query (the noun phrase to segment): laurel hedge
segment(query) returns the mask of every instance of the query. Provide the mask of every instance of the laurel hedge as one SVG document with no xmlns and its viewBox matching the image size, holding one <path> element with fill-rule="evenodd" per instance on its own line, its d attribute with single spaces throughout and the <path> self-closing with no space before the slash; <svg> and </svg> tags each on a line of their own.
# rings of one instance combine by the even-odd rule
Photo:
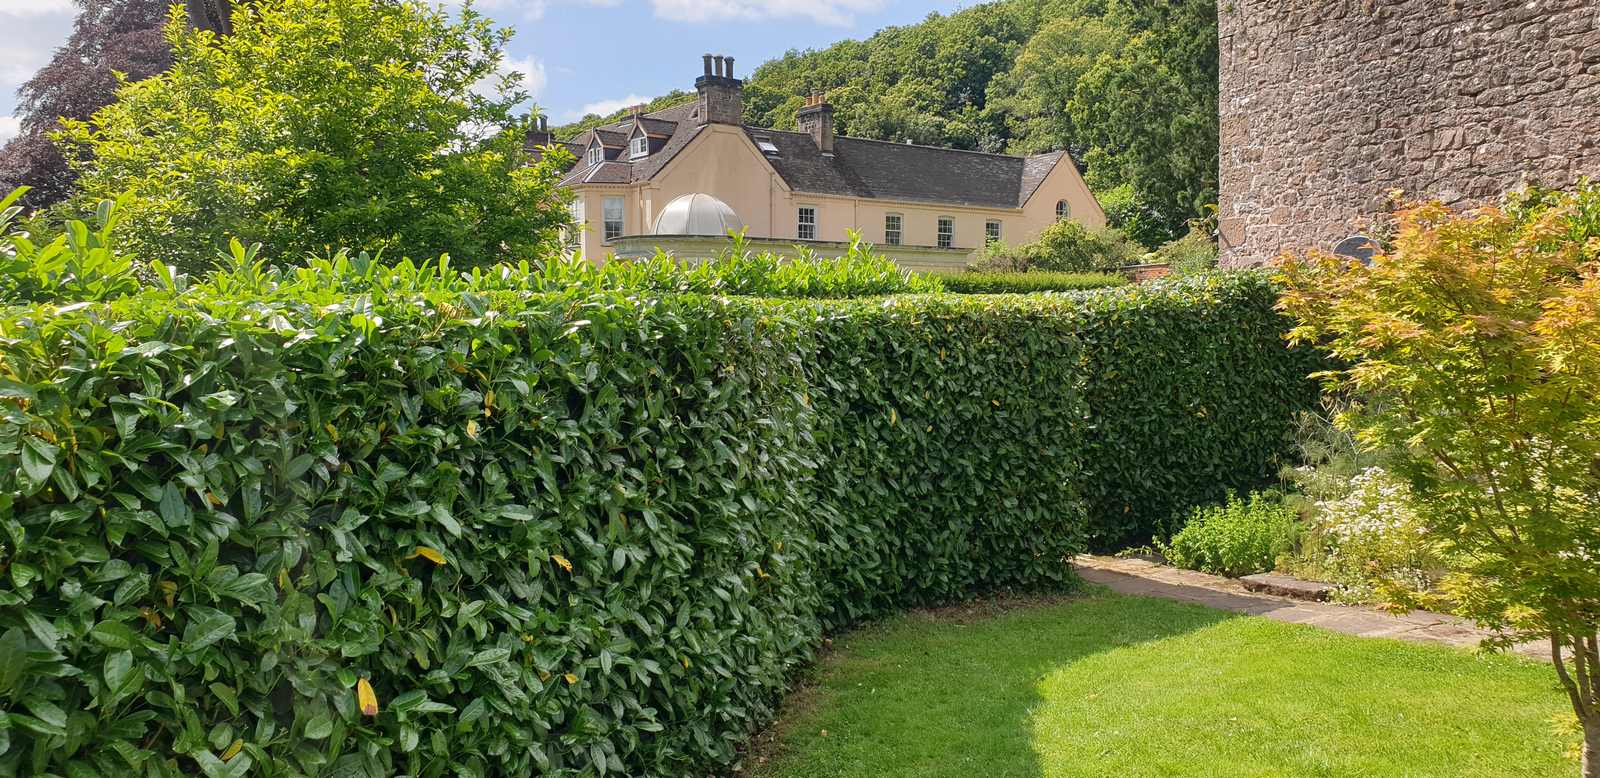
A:
<svg viewBox="0 0 1600 778">
<path fill-rule="evenodd" d="M 1024 300 L 918 297 L 883 305 L 602 292 L 530 294 L 512 272 L 466 280 L 407 264 L 396 270 L 342 258 L 299 273 L 250 267 L 187 286 L 181 281 L 103 303 L 12 307 L 0 319 L 0 501 L 9 589 L 0 593 L 0 770 L 7 774 L 308 775 L 700 774 L 724 768 L 822 637 L 822 630 L 903 605 L 953 599 L 991 588 L 1060 586 L 1085 531 L 1070 476 L 1084 409 L 1070 372 L 1071 334 Z M 972 430 L 993 411 L 994 430 Z"/>
<path fill-rule="evenodd" d="M 87 232 L 55 250 L 13 246 L 10 261 L 38 267 L 0 321 L 0 637 L 0 775 L 700 775 L 724 771 L 827 632 L 899 607 L 954 600 L 987 590 L 1067 587 L 1070 555 L 1174 504 L 1206 477 L 1237 483 L 1258 475 L 1281 444 L 1270 435 L 1295 399 L 1286 361 L 1269 348 L 1270 289 L 1258 276 L 1069 296 L 910 296 L 848 300 L 774 299 L 578 288 L 549 293 L 529 267 L 460 276 L 445 267 L 338 257 L 295 270 L 270 270 L 236 245 L 233 269 L 191 281 L 152 267 L 153 288 L 94 280 L 129 268 Z"/>
<path fill-rule="evenodd" d="M 969 271 L 960 273 L 933 274 L 939 281 L 945 291 L 960 294 L 982 294 L 1062 292 L 1125 286 L 1132 283 L 1127 277 L 1116 273 L 1088 272 L 985 272 Z"/>
<path fill-rule="evenodd" d="M 1148 282 L 1136 286 L 1076 295 L 1085 394 L 1090 410 L 1081 489 L 1090 517 L 1091 547 L 1108 551 L 1151 542 L 1152 536 L 1169 534 L 1192 507 L 1222 502 L 1228 494 L 1272 483 L 1283 465 L 1293 463 L 1292 429 L 1297 412 L 1316 409 L 1319 389 L 1307 376 L 1325 367 L 1313 349 L 1284 347 L 1288 321 L 1274 310 L 1277 289 L 1262 273 L 1235 271 Z"/>
</svg>

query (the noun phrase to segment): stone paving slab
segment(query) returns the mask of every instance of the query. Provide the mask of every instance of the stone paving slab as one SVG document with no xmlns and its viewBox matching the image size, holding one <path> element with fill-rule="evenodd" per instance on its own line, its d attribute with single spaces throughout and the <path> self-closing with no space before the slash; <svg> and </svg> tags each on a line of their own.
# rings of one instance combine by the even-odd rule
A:
<svg viewBox="0 0 1600 778">
<path fill-rule="evenodd" d="M 1397 616 L 1372 608 L 1307 601 L 1251 592 L 1236 580 L 1162 565 L 1148 560 L 1082 555 L 1074 559 L 1074 567 L 1086 581 L 1108 587 L 1120 593 L 1189 602 L 1221 610 L 1262 617 L 1289 623 L 1306 624 L 1350 635 L 1442 644 L 1474 649 L 1487 634 L 1464 619 L 1420 610 Z M 1533 643 L 1515 646 L 1516 653 L 1548 661 L 1549 656 L 1546 648 Z"/>
</svg>

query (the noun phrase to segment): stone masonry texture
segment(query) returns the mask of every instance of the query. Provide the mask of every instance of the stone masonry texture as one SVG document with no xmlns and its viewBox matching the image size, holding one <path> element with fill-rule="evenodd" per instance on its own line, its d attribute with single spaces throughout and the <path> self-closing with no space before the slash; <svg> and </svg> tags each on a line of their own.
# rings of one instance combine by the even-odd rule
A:
<svg viewBox="0 0 1600 778">
<path fill-rule="evenodd" d="M 1529 181 L 1565 187 L 1585 175 L 1600 179 L 1600 0 L 1219 0 L 1221 138 L 1219 220 L 1223 265 L 1239 266 L 1263 263 L 1283 251 L 1330 247 L 1336 240 L 1362 230 L 1386 208 L 1389 190 L 1400 189 L 1409 197 L 1435 197 L 1456 205 L 1492 201 L 1502 192 Z"/>
</svg>

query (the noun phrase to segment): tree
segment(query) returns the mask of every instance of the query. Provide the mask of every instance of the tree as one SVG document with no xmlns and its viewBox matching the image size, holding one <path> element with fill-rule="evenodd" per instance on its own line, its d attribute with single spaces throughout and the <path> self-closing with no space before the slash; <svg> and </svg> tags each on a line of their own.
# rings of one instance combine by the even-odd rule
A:
<svg viewBox="0 0 1600 778">
<path fill-rule="evenodd" d="M 1455 212 L 1437 203 L 1414 204 L 1397 212 L 1397 239 L 1368 266 L 1324 254 L 1283 260 L 1281 308 L 1298 320 L 1292 339 L 1323 344 L 1345 367 L 1324 374 L 1329 389 L 1358 398 L 1358 408 L 1338 421 L 1411 483 L 1425 535 L 1417 543 L 1440 543 L 1455 566 L 1437 595 L 1390 587 L 1383 592 L 1402 608 L 1444 599 L 1497 633 L 1499 645 L 1534 639 L 1545 642 L 1584 733 L 1582 776 L 1600 778 L 1600 440 L 1600 186 L 1584 183 L 1571 195 L 1534 194 L 1513 199 L 1506 207 Z"/>
<path fill-rule="evenodd" d="M 463 264 L 478 264 L 553 251 L 568 211 L 558 190 L 559 154 L 529 166 L 522 152 L 523 129 L 510 113 L 524 98 L 515 75 L 496 77 L 509 31 L 498 30 L 468 8 L 457 20 L 420 0 L 386 3 L 330 3 L 317 0 L 268 0 L 233 11 L 229 37 L 190 28 L 176 9 L 166 31 L 176 59 L 169 72 L 119 89 L 118 99 L 87 122 L 68 122 L 60 138 L 72 152 L 81 175 L 79 196 L 89 202 L 129 193 L 123 230 L 135 256 L 195 269 L 206 267 L 230 238 L 262 243 L 278 259 L 348 247 L 425 257 L 448 253 Z"/>
<path fill-rule="evenodd" d="M 1117 0 L 1108 14 L 1121 22 L 1133 37 L 1118 54 L 1105 54 L 1076 82 L 1069 110 L 1081 143 L 1091 148 L 1085 156 L 1091 185 L 1101 192 L 1123 184 L 1130 186 L 1146 222 L 1135 232 L 1145 235 L 1151 226 L 1159 226 L 1158 243 L 1184 235 L 1189 221 L 1206 215 L 1206 207 L 1217 201 L 1219 143 L 1216 5 L 1212 0 L 1184 0 L 1168 3 L 1145 0 Z"/>
<path fill-rule="evenodd" d="M 75 178 L 64 157 L 46 135 L 59 128 L 60 118 L 85 120 L 114 98 L 120 72 L 127 81 L 138 81 L 165 70 L 171 63 L 170 49 L 162 31 L 169 7 L 169 0 L 77 0 L 80 10 L 68 40 L 56 50 L 51 60 L 19 89 L 20 133 L 0 150 L 0 185 L 6 192 L 21 186 L 32 187 L 23 202 L 33 209 L 59 202 L 70 194 Z"/>
</svg>

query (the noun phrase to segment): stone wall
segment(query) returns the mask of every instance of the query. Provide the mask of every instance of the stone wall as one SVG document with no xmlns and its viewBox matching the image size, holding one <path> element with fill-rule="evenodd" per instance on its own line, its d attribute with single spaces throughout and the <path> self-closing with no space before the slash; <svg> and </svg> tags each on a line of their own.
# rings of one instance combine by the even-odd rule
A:
<svg viewBox="0 0 1600 778">
<path fill-rule="evenodd" d="M 1385 207 L 1387 189 L 1459 204 L 1487 200 L 1527 179 L 1566 186 L 1582 175 L 1600 177 L 1600 0 L 1219 0 L 1221 145 L 1219 217 L 1224 265 L 1258 264 L 1284 250 L 1324 247 L 1358 230 Z"/>
</svg>

